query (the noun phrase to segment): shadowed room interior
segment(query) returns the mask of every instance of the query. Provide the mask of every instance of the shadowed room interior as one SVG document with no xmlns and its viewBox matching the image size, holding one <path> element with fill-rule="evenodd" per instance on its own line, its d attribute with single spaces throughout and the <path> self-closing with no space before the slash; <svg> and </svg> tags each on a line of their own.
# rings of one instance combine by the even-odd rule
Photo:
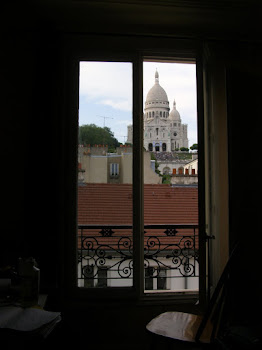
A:
<svg viewBox="0 0 262 350">
<path fill-rule="evenodd" d="M 139 62 L 140 56 L 174 57 L 181 59 L 194 56 L 198 64 L 198 101 L 202 142 L 199 151 L 202 156 L 202 202 L 206 205 L 199 208 L 204 230 L 216 237 L 211 243 L 211 293 L 236 242 L 241 243 L 231 282 L 232 301 L 230 311 L 232 322 L 246 326 L 260 325 L 262 308 L 261 267 L 261 226 L 262 196 L 260 156 L 261 152 L 262 40 L 262 3 L 254 0 L 205 1 L 159 0 L 124 1 L 54 0 L 4 2 L 1 23 L 1 110 L 2 212 L 0 244 L 0 266 L 14 265 L 19 257 L 35 257 L 41 271 L 40 292 L 48 295 L 46 308 L 62 312 L 62 321 L 43 347 L 73 342 L 80 347 L 89 346 L 119 349 L 152 348 L 152 339 L 146 328 L 147 323 L 160 313 L 167 311 L 204 312 L 208 294 L 199 295 L 200 307 L 194 298 L 146 299 L 137 292 L 127 297 L 119 296 L 76 295 L 72 291 L 72 276 L 74 256 L 71 244 L 71 233 L 76 226 L 77 115 L 73 121 L 77 105 L 77 78 L 75 63 L 82 59 L 114 59 L 116 53 Z M 139 73 L 139 66 L 133 69 Z M 136 172 L 137 179 L 142 175 Z"/>
</svg>

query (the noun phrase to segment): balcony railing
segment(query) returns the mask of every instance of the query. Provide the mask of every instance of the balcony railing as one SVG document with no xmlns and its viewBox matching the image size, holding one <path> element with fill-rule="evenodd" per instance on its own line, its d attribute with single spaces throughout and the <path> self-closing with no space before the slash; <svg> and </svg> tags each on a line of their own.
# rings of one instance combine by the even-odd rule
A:
<svg viewBox="0 0 262 350">
<path fill-rule="evenodd" d="M 198 283 L 198 225 L 144 225 L 144 258 L 145 280 L 145 289 L 197 289 Z M 78 285 L 82 287 L 95 287 L 132 286 L 133 268 L 133 237 L 131 225 L 78 225 Z"/>
</svg>

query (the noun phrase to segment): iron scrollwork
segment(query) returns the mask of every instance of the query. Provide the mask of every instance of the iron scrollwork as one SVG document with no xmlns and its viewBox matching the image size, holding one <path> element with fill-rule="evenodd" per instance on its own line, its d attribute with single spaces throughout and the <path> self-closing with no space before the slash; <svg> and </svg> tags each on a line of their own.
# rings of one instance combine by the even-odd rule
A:
<svg viewBox="0 0 262 350">
<path fill-rule="evenodd" d="M 98 278 L 101 271 L 110 272 L 111 276 L 106 278 L 117 279 L 129 279 L 133 274 L 133 244 L 131 226 L 122 227 L 112 226 L 103 227 L 99 226 L 95 230 L 93 226 L 84 225 L 86 226 L 80 229 L 79 240 L 79 263 L 80 267 L 79 274 L 79 280 L 90 280 Z M 196 232 L 196 227 L 190 228 L 192 232 L 188 233 L 187 227 L 178 228 L 177 226 L 163 226 L 160 231 L 159 225 L 148 225 L 144 234 L 144 269 L 150 271 L 150 277 L 159 277 L 163 270 L 176 271 L 178 275 L 175 277 L 193 277 L 197 276 L 196 265 L 198 258 L 198 235 Z"/>
</svg>

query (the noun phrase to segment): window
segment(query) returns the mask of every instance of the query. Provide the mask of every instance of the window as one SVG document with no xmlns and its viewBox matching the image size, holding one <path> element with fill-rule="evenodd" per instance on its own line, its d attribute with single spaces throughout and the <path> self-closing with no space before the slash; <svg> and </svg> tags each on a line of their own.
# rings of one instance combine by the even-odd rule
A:
<svg viewBox="0 0 262 350">
<path fill-rule="evenodd" d="M 84 174 L 78 184 L 78 244 L 77 248 L 78 258 L 78 286 L 87 289 L 102 289 L 106 287 L 133 287 L 133 205 L 132 201 L 133 185 L 132 170 L 133 166 L 132 133 L 130 126 L 132 122 L 132 75 L 133 66 L 131 62 L 80 61 L 79 66 L 80 73 L 79 90 L 79 138 L 78 161 L 82 165 L 81 169 Z M 128 134 L 128 144 L 126 142 Z"/>
<path fill-rule="evenodd" d="M 173 176 L 170 171 L 173 167 L 172 159 L 179 159 L 180 153 L 170 154 L 166 151 L 174 151 L 171 147 L 179 147 L 180 142 L 171 142 L 176 135 L 171 127 L 177 126 L 177 122 L 168 123 L 164 120 L 159 119 L 155 134 L 155 149 L 157 153 L 157 161 L 162 174 L 162 185 L 147 188 L 146 181 L 146 172 L 144 180 L 144 216 L 145 232 L 144 237 L 145 243 L 144 254 L 148 268 L 145 271 L 145 290 L 162 291 L 166 290 L 174 292 L 181 290 L 189 291 L 198 290 L 199 285 L 198 234 L 198 212 L 197 203 L 189 203 L 187 195 L 188 188 L 183 177 L 183 166 L 179 171 L 180 176 Z M 183 94 L 180 86 L 174 86 L 178 76 L 183 80 L 183 73 L 192 80 L 188 88 L 190 92 L 192 105 L 196 106 L 196 82 L 195 78 L 196 70 L 195 64 L 182 64 L 168 61 L 164 62 L 151 59 L 143 61 L 144 72 L 143 81 L 145 82 L 144 91 L 145 98 L 150 98 L 152 89 L 154 93 L 154 97 L 159 99 L 157 95 L 166 94 L 169 104 L 175 99 L 177 103 L 177 109 L 183 122 L 190 124 L 189 130 L 190 134 L 183 142 L 187 142 L 187 138 L 193 138 L 197 144 L 197 121 L 192 114 L 191 120 L 187 120 L 186 112 L 189 102 L 186 97 L 184 101 L 188 101 L 183 106 Z M 157 141 L 160 134 L 166 128 L 168 142 Z M 154 86 L 154 76 L 157 66 L 159 85 Z M 183 207 L 183 201 L 187 208 L 192 207 L 192 211 L 187 210 L 182 213 L 179 208 Z M 196 186 L 195 191 L 194 198 L 198 198 L 198 189 Z M 147 83 L 149 71 L 151 74 L 151 82 Z M 178 198 L 178 189 L 181 196 Z M 174 78 L 169 80 L 170 76 Z"/>
<path fill-rule="evenodd" d="M 119 174 L 119 164 L 117 163 L 111 163 L 110 166 L 110 176 L 118 176 Z"/>
<path fill-rule="evenodd" d="M 108 269 L 107 267 L 103 267 L 99 269 L 98 268 L 97 277 L 97 287 L 100 288 L 104 288 L 108 286 L 107 281 L 108 283 L 108 278 L 107 278 L 108 273 Z"/>
<path fill-rule="evenodd" d="M 145 290 L 167 290 L 167 286 L 166 269 L 164 268 L 154 267 L 150 266 L 146 268 L 145 269 Z"/>
<path fill-rule="evenodd" d="M 158 270 L 157 285 L 157 289 L 159 290 L 163 290 L 167 289 L 167 284 L 166 273 L 166 269 L 164 268 L 159 268 Z"/>
<path fill-rule="evenodd" d="M 134 60 L 109 62 L 99 61 L 80 61 L 80 94 L 79 98 L 80 142 L 83 147 L 79 148 L 78 157 L 83 169 L 89 167 L 84 179 L 78 187 L 78 243 L 77 248 L 79 256 L 78 271 L 78 286 L 88 290 L 99 288 L 107 292 L 114 287 L 123 288 L 124 293 L 135 293 L 146 294 L 145 290 L 167 290 L 174 293 L 184 291 L 198 290 L 199 275 L 198 244 L 198 213 L 197 200 L 194 204 L 195 221 L 191 221 L 186 224 L 178 218 L 174 224 L 174 218 L 179 211 L 172 202 L 172 193 L 177 190 L 170 182 L 164 187 L 157 173 L 153 173 L 155 182 L 149 186 L 141 174 L 147 174 L 147 166 L 150 167 L 150 157 L 147 165 L 143 151 L 144 144 L 138 129 L 143 136 L 143 118 L 137 116 L 143 115 L 145 103 L 137 92 L 142 81 L 141 71 L 145 75 L 152 61 L 146 59 L 142 63 L 136 57 Z M 107 72 L 123 72 L 128 65 L 130 84 L 126 90 L 127 81 L 122 79 L 118 80 L 111 76 L 108 93 L 115 89 L 113 82 L 118 83 L 123 80 L 125 85 L 121 92 L 131 95 L 131 108 L 123 95 L 105 97 L 100 95 L 99 81 L 106 85 L 105 78 Z M 115 145 L 107 143 L 107 134 L 102 133 L 98 142 L 84 140 L 84 126 L 94 124 L 92 120 L 85 121 L 81 120 L 88 110 L 94 111 L 98 102 L 102 102 L 103 110 L 91 113 L 96 115 L 95 121 L 103 131 L 113 131 L 113 136 L 119 142 Z M 146 147 L 149 152 L 155 151 L 159 153 L 158 157 L 163 157 L 162 152 L 171 152 L 171 142 L 172 134 L 168 121 L 158 119 L 159 127 L 155 129 L 157 137 L 165 122 L 165 134 L 171 140 L 163 142 L 154 140 Z M 116 124 L 115 119 L 121 114 L 122 124 L 133 125 L 134 134 L 129 138 L 130 144 L 125 143 L 126 134 L 124 130 L 112 129 Z M 153 63 L 154 67 L 148 91 L 154 84 L 155 65 L 160 66 L 166 62 L 156 60 Z M 119 176 L 118 183 L 108 183 L 105 175 L 109 170 L 110 176 Z M 109 69 L 90 69 L 88 65 L 95 64 L 100 68 L 107 62 Z M 165 87 L 165 81 L 160 68 L 158 68 L 161 86 Z M 176 214 L 169 218 L 162 213 L 167 213 L 164 205 L 168 205 L 169 211 Z M 103 71 L 103 78 L 97 79 L 95 73 Z M 187 284 L 181 282 L 192 277 L 195 281 Z M 149 269 L 144 269 L 145 260 L 150 260 Z M 94 266 L 91 274 L 87 274 L 87 266 Z M 133 105 L 141 112 L 133 115 Z M 124 118 L 127 109 L 130 113 L 127 122 Z M 179 110 L 183 123 L 186 114 Z M 149 203 L 154 205 L 154 211 L 149 209 Z M 171 182 L 170 170 L 166 177 Z M 197 188 L 193 198 L 198 199 Z M 91 75 L 84 79 L 84 72 Z M 117 70 L 112 69 L 115 64 L 119 66 Z M 87 95 L 91 89 L 95 95 Z M 175 95 L 167 97 L 171 102 Z M 105 108 L 110 108 L 110 112 L 105 113 Z M 144 98 L 147 97 L 144 84 Z M 119 161 L 114 161 L 114 157 L 119 157 Z M 81 200 L 86 197 L 87 204 Z M 159 203 L 159 198 L 163 198 L 163 202 Z M 84 102 L 90 103 L 89 108 Z M 164 115 L 169 116 L 167 110 Z M 155 163 L 162 160 L 158 158 Z M 194 68 L 194 63 L 189 64 Z M 191 285 L 191 289 L 185 286 Z M 92 132 L 89 137 L 94 136 Z M 197 133 L 195 128 L 195 138 Z M 89 191 L 86 196 L 85 191 Z"/>
<path fill-rule="evenodd" d="M 145 270 L 145 290 L 153 290 L 153 280 L 154 268 L 152 267 L 147 267 Z"/>
</svg>

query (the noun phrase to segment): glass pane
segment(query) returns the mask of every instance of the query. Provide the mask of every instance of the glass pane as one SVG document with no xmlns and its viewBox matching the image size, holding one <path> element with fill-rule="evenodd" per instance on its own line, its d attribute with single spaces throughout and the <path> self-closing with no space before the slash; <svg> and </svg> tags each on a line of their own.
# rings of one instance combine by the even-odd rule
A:
<svg viewBox="0 0 262 350">
<path fill-rule="evenodd" d="M 132 62 L 95 62 L 85 61 L 80 63 L 79 110 L 79 137 L 78 160 L 78 286 L 88 288 L 129 287 L 133 286 L 133 249 L 132 226 L 132 107 Z"/>
<path fill-rule="evenodd" d="M 144 61 L 143 67 L 144 127 L 144 223 L 145 227 L 144 244 L 144 259 L 145 279 L 144 284 L 146 292 L 167 291 L 197 291 L 199 282 L 198 253 L 198 172 L 197 129 L 196 88 L 196 67 L 194 63 L 186 64 L 170 62 Z"/>
</svg>

